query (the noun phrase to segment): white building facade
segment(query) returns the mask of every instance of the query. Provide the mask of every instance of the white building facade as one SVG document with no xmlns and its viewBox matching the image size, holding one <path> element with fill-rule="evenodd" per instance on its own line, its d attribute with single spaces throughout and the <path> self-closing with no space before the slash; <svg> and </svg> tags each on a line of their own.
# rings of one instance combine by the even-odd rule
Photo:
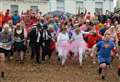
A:
<svg viewBox="0 0 120 82">
<path fill-rule="evenodd" d="M 107 9 L 108 10 L 112 12 L 114 11 L 113 4 L 113 0 L 0 0 L 0 10 L 12 9 L 11 10 L 13 11 L 18 10 L 20 12 L 25 11 L 29 9 L 31 9 L 35 10 L 39 9 L 43 14 L 48 12 L 58 10 L 67 12 L 75 14 L 77 13 L 79 8 L 80 8 L 80 12 L 84 12 L 86 8 L 87 10 L 87 11 L 92 13 L 97 12 L 105 13 Z"/>
<path fill-rule="evenodd" d="M 87 10 L 87 11 L 92 13 L 97 12 L 105 13 L 107 9 L 108 10 L 112 12 L 114 11 L 113 3 L 114 5 L 113 0 L 50 0 L 49 5 L 50 5 L 49 8 L 50 6 L 50 11 L 58 10 L 62 9 L 60 10 L 63 11 L 69 12 L 75 14 L 77 13 L 79 8 L 80 8 L 80 11 L 83 12 L 84 12 L 86 8 Z M 60 6 L 62 7 L 57 7 Z"/>
<path fill-rule="evenodd" d="M 117 0 L 116 4 L 116 8 L 119 8 L 120 10 L 120 0 Z"/>
<path fill-rule="evenodd" d="M 31 9 L 36 10 L 40 10 L 43 14 L 48 12 L 49 10 L 49 4 L 47 0 L 0 0 L 0 10 L 5 11 L 6 9 L 10 9 L 13 13 L 15 10 L 19 10 L 18 11 L 20 14 L 23 10 L 23 12 L 28 10 Z"/>
</svg>

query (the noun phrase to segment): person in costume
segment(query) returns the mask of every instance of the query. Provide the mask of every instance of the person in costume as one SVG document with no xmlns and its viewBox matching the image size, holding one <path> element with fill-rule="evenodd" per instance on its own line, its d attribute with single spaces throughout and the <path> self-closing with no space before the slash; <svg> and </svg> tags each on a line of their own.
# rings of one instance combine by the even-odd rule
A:
<svg viewBox="0 0 120 82">
<path fill-rule="evenodd" d="M 13 46 L 14 38 L 13 33 L 9 32 L 9 25 L 5 23 L 3 27 L 3 31 L 1 32 L 0 33 L 0 66 L 1 76 L 4 77 L 4 73 L 6 70 L 6 66 L 5 62 L 6 58 L 5 56 L 8 56 L 11 50 L 12 44 Z"/>
</svg>

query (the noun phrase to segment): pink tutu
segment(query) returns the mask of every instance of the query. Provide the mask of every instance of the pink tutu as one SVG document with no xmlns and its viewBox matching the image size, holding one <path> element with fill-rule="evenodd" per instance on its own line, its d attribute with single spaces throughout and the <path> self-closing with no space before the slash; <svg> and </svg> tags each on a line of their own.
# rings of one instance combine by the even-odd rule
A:
<svg viewBox="0 0 120 82">
<path fill-rule="evenodd" d="M 87 45 L 86 42 L 82 41 L 77 42 L 79 41 L 73 41 L 71 44 L 70 51 L 74 52 L 78 52 L 79 47 L 80 48 L 85 49 L 87 49 Z"/>
<path fill-rule="evenodd" d="M 64 41 L 60 43 L 57 47 L 58 53 L 61 55 L 68 55 L 68 54 L 70 50 L 70 43 L 68 41 Z"/>
</svg>

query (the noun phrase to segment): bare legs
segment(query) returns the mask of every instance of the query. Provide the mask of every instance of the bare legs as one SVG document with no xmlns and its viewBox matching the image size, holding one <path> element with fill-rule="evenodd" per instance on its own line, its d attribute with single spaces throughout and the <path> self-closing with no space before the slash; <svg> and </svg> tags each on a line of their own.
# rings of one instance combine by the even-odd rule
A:
<svg viewBox="0 0 120 82">
<path fill-rule="evenodd" d="M 5 54 L 4 53 L 0 53 L 0 65 L 1 77 L 5 78 L 4 77 L 4 73 L 6 69 L 5 58 Z"/>
</svg>

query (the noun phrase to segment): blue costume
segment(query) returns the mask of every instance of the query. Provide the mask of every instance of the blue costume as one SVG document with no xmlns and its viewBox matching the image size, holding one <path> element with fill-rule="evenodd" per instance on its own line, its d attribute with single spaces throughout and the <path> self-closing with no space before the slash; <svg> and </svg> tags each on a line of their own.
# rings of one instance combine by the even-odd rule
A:
<svg viewBox="0 0 120 82">
<path fill-rule="evenodd" d="M 111 51 L 115 46 L 114 42 L 112 41 L 103 41 L 105 40 L 98 42 L 96 46 L 97 46 L 98 50 L 98 60 L 99 64 L 106 63 L 108 65 L 110 65 L 111 59 Z"/>
</svg>

